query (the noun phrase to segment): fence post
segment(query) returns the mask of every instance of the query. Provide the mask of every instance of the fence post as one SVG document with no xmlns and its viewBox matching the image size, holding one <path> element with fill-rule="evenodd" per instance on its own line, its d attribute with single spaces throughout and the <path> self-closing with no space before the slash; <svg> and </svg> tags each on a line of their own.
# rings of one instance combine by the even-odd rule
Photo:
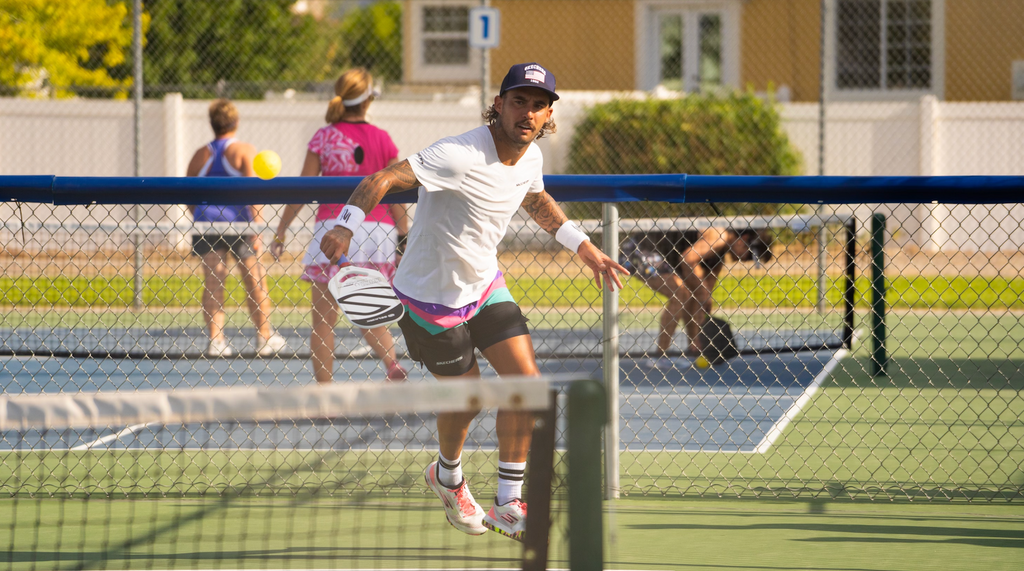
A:
<svg viewBox="0 0 1024 571">
<path fill-rule="evenodd" d="M 164 176 L 173 177 L 185 176 L 188 158 L 185 149 L 184 100 L 181 93 L 167 93 L 163 99 L 163 123 L 165 156 L 164 157 Z M 165 235 L 153 237 L 166 243 L 173 249 L 183 254 L 187 254 L 192 249 L 187 233 L 180 230 L 183 226 L 191 223 L 192 219 L 185 205 L 168 205 L 164 207 L 162 218 L 172 225 Z"/>
<path fill-rule="evenodd" d="M 489 86 L 491 70 L 491 59 L 490 48 L 484 47 L 480 47 L 481 59 L 480 101 L 481 105 L 481 115 L 483 115 L 491 105 L 491 101 L 489 97 Z M 490 6 L 490 0 L 480 0 L 480 6 L 485 8 Z M 486 120 L 482 122 L 486 125 Z"/>
<path fill-rule="evenodd" d="M 819 34 L 819 76 L 818 159 L 817 172 L 818 176 L 824 176 L 825 172 L 826 88 L 826 59 L 827 0 L 821 0 L 819 6 L 820 13 Z M 818 288 L 816 304 L 816 310 L 820 316 L 825 313 L 827 284 L 827 256 L 828 230 L 824 222 L 825 204 L 819 204 L 816 211 L 817 215 L 821 218 L 818 234 L 818 243 L 819 249 L 817 261 L 817 278 Z"/>
<path fill-rule="evenodd" d="M 876 377 L 886 375 L 886 368 L 888 360 L 886 349 L 885 300 L 884 250 L 885 230 L 885 215 L 875 213 L 872 218 L 871 235 L 871 245 L 872 325 L 872 353 L 871 374 Z"/>
<path fill-rule="evenodd" d="M 569 568 L 575 571 L 589 571 L 603 569 L 603 532 L 601 456 L 602 448 L 601 439 L 606 410 L 606 397 L 603 386 L 595 380 L 573 382 L 569 388 L 567 409 L 568 417 L 567 454 L 569 514 Z"/>
<path fill-rule="evenodd" d="M 619 475 L 620 468 L 619 459 L 619 350 L 618 311 L 619 295 L 618 291 L 610 291 L 606 288 L 603 292 L 603 313 L 602 317 L 603 331 L 602 349 L 603 353 L 603 378 L 607 399 L 607 423 L 605 445 L 605 499 L 618 499 L 620 486 Z M 614 260 L 618 260 L 619 242 L 619 220 L 617 203 L 604 203 L 603 208 L 603 251 Z"/>
<path fill-rule="evenodd" d="M 133 0 L 133 33 L 132 38 L 134 94 L 133 98 L 134 112 L 133 122 L 134 128 L 134 177 L 140 177 L 142 161 L 141 148 L 141 110 L 143 95 L 142 9 L 142 0 Z M 133 235 L 134 254 L 133 259 L 133 306 L 137 311 L 143 308 L 142 292 L 143 280 L 142 237 L 139 225 L 142 215 L 141 206 L 135 205 L 132 210 L 135 227 Z"/>
</svg>

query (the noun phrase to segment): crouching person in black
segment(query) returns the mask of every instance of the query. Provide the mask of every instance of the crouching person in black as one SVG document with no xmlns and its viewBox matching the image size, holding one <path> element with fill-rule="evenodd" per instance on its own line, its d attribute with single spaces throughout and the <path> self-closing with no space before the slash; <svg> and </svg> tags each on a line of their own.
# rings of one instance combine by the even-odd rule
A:
<svg viewBox="0 0 1024 571">
<path fill-rule="evenodd" d="M 771 259 L 771 234 L 765 229 L 712 228 L 700 230 L 674 231 L 658 231 L 631 234 L 622 244 L 622 263 L 634 277 L 643 280 L 646 286 L 668 299 L 660 318 L 657 347 L 652 356 L 656 358 L 663 357 L 671 348 L 676 329 L 681 320 L 689 343 L 682 353 L 691 358 L 704 354 L 709 349 L 707 335 L 701 335 L 701 331 L 711 317 L 712 295 L 727 258 L 745 262 L 766 262 Z"/>
</svg>

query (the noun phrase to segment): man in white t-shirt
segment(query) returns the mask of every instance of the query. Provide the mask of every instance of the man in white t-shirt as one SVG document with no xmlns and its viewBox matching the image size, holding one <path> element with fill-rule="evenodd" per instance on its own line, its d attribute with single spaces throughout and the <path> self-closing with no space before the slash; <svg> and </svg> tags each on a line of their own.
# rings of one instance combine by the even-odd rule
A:
<svg viewBox="0 0 1024 571">
<path fill-rule="evenodd" d="M 320 248 L 334 262 L 348 249 L 353 230 L 385 194 L 419 188 L 416 218 L 408 235 L 408 246 L 394 280 L 394 289 L 408 310 L 400 323 L 411 356 L 439 378 L 481 376 L 474 349 L 479 349 L 499 375 L 538 376 L 539 372 L 526 320 L 508 290 L 498 265 L 497 249 L 515 212 L 522 206 L 541 227 L 574 253 L 593 271 L 598 286 L 623 287 L 617 273 L 627 274 L 625 269 L 598 249 L 566 216 L 544 188 L 542 175 L 543 155 L 534 141 L 555 129 L 551 106 L 556 99 L 554 74 L 535 63 L 512 65 L 492 106 L 483 116 L 489 124 L 455 137 L 444 138 L 411 157 L 364 179 L 353 193 L 332 230 L 323 237 Z M 439 458 L 425 469 L 426 482 L 444 504 L 448 521 L 460 531 L 476 535 L 490 529 L 521 541 L 524 537 L 526 509 L 521 493 L 533 422 L 531 413 L 501 410 L 496 418 L 499 447 L 498 489 L 494 505 L 486 515 L 471 494 L 461 468 L 462 447 L 476 413 L 438 413 Z"/>
</svg>

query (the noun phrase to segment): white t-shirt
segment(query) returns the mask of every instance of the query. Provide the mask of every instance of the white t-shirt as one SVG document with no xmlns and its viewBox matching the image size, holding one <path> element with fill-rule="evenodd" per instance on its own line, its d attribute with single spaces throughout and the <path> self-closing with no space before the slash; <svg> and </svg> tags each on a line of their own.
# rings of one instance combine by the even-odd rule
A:
<svg viewBox="0 0 1024 571">
<path fill-rule="evenodd" d="M 497 247 L 505 234 L 509 223 L 528 192 L 535 193 L 544 191 L 542 174 L 543 156 L 538 146 L 532 143 L 514 167 L 500 163 L 490 130 L 483 126 L 457 136 L 442 139 L 408 159 L 413 171 L 421 183 L 415 217 L 409 234 L 407 251 L 403 257 L 394 281 L 395 288 L 403 294 L 418 301 L 458 308 L 478 301 L 498 273 Z"/>
</svg>

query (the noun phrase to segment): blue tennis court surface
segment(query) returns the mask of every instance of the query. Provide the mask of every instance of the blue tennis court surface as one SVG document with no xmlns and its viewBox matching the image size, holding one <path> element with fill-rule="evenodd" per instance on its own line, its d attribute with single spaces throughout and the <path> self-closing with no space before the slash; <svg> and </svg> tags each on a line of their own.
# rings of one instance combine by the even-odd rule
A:
<svg viewBox="0 0 1024 571">
<path fill-rule="evenodd" d="M 815 390 L 844 351 L 822 350 L 743 355 L 715 367 L 698 369 L 682 358 L 659 362 L 643 358 L 620 359 L 620 448 L 632 451 L 764 452 L 799 407 L 800 399 Z M 215 426 L 168 427 L 145 425 L 102 431 L 65 431 L 61 433 L 23 434 L 5 433 L 0 449 L 125 447 L 330 449 L 337 450 L 434 448 L 434 417 L 398 417 L 351 419 L 314 419 L 285 425 L 228 422 Z M 8 394 L 71 391 L 124 391 L 240 385 L 276 387 L 314 383 L 307 358 L 246 359 L 136 359 L 8 356 L 0 359 L 0 384 Z M 601 359 L 551 356 L 539 359 L 543 373 L 601 379 Z M 337 360 L 337 378 L 386 382 L 378 360 L 365 356 Z M 496 448 L 493 414 L 481 415 L 468 438 L 468 444 L 481 450 Z M 436 382 L 407 359 L 403 363 L 410 372 L 409 382 Z"/>
<path fill-rule="evenodd" d="M 690 366 L 687 360 L 680 358 L 669 366 L 646 359 L 620 359 L 620 449 L 632 451 L 668 451 L 745 452 L 765 451 L 774 430 L 796 414 L 798 401 L 821 384 L 831 368 L 846 354 L 840 350 L 823 350 L 792 353 L 744 355 L 705 370 Z M 586 373 L 600 379 L 602 363 L 598 360 L 565 361 L 558 362 L 548 361 L 542 364 L 544 373 Z"/>
</svg>

